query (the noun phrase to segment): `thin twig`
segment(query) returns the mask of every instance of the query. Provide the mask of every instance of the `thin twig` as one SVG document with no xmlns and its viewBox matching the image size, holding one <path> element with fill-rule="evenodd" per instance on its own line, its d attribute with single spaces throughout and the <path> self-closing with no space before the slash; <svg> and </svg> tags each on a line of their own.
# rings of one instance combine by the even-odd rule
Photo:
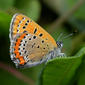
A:
<svg viewBox="0 0 85 85">
<path fill-rule="evenodd" d="M 9 65 L 2 63 L 4 62 L 0 62 L 0 68 L 1 68 L 7 71 L 16 77 L 29 85 L 34 85 L 34 81 L 21 73 L 21 72 L 18 71 L 12 67 L 8 66 Z"/>
<path fill-rule="evenodd" d="M 60 18 L 55 20 L 49 27 L 48 32 L 52 32 L 55 31 L 55 28 L 59 28 L 59 25 L 60 27 L 62 23 L 66 21 L 66 20 L 72 16 L 72 14 L 73 14 L 84 4 L 85 0 L 80 0 L 68 11 L 64 13 L 66 14 L 63 14 Z"/>
</svg>

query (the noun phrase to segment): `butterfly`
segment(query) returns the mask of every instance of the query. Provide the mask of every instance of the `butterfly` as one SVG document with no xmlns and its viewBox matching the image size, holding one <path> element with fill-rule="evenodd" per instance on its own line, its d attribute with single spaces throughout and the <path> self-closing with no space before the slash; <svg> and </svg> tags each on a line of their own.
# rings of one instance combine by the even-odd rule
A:
<svg viewBox="0 0 85 85">
<path fill-rule="evenodd" d="M 59 41 L 56 42 L 51 35 L 47 32 L 40 26 L 32 20 L 26 16 L 22 14 L 18 14 L 18 13 L 14 15 L 11 21 L 10 27 L 10 31 L 9 35 L 10 39 L 10 52 L 11 60 L 15 63 L 16 67 L 21 68 L 26 67 L 30 67 L 35 66 L 44 62 L 46 62 L 50 59 L 55 58 L 57 56 L 63 56 L 64 54 L 65 53 L 61 53 L 61 49 L 63 45 L 63 43 Z"/>
</svg>

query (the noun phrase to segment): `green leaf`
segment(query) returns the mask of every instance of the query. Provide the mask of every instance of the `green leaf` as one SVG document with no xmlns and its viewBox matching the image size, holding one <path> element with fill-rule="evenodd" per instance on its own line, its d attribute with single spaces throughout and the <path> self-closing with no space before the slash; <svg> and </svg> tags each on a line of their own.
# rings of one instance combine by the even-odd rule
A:
<svg viewBox="0 0 85 85">
<path fill-rule="evenodd" d="M 72 78 L 73 77 L 81 63 L 82 63 L 82 58 L 84 57 L 85 53 L 85 47 L 81 49 L 75 56 L 69 57 L 63 57 L 59 58 L 57 57 L 54 59 L 48 61 L 45 66 L 44 69 L 43 69 L 41 74 L 40 77 L 41 78 L 40 83 L 42 85 L 68 85 L 69 81 L 70 83 Z"/>
<path fill-rule="evenodd" d="M 11 16 L 6 13 L 2 11 L 0 11 L 0 34 L 8 34 L 10 25 L 11 17 Z"/>
</svg>

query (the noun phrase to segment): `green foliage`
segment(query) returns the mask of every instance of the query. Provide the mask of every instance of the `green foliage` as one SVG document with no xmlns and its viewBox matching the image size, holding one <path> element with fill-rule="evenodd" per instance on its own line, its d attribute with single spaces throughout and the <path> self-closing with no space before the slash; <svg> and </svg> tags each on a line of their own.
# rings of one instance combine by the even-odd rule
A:
<svg viewBox="0 0 85 85">
<path fill-rule="evenodd" d="M 75 56 L 67 57 L 63 58 L 65 57 L 57 58 L 56 56 L 56 58 L 51 60 L 47 62 L 41 74 L 41 80 L 40 85 L 53 85 L 51 84 L 58 85 L 70 85 L 67 83 L 71 82 L 71 78 L 73 80 L 75 79 L 72 78 L 78 70 L 78 68 L 79 68 L 81 63 L 84 61 L 85 64 L 85 60 L 82 59 L 85 57 L 85 47 L 81 49 Z M 85 84 L 84 81 L 85 78 L 84 77 L 85 71 L 83 70 L 82 76 L 81 74 L 79 80 L 80 78 L 80 80 L 78 85 L 81 85 L 79 84 L 83 85 Z M 84 67 L 83 69 L 85 69 Z M 82 84 L 81 83 L 82 81 Z"/>
<path fill-rule="evenodd" d="M 3 35 L 3 33 L 7 35 L 9 33 L 9 29 L 10 25 L 9 25 L 11 18 L 11 16 L 2 11 L 0 11 L 0 28 L 1 32 L 0 30 L 0 35 Z"/>
</svg>

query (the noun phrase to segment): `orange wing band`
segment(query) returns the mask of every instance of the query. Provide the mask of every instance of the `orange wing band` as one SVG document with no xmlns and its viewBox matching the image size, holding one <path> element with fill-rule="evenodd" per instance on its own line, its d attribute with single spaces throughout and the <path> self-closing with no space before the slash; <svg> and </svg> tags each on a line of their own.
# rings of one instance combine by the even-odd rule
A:
<svg viewBox="0 0 85 85">
<path fill-rule="evenodd" d="M 15 51 L 14 49 L 14 53 L 16 56 L 16 58 L 18 58 L 20 62 L 21 65 L 25 64 L 25 61 L 23 56 L 20 56 L 19 49 L 18 51 L 20 43 L 20 42 L 24 37 L 26 34 L 25 33 L 23 34 L 18 38 L 16 43 L 14 47 Z"/>
</svg>

